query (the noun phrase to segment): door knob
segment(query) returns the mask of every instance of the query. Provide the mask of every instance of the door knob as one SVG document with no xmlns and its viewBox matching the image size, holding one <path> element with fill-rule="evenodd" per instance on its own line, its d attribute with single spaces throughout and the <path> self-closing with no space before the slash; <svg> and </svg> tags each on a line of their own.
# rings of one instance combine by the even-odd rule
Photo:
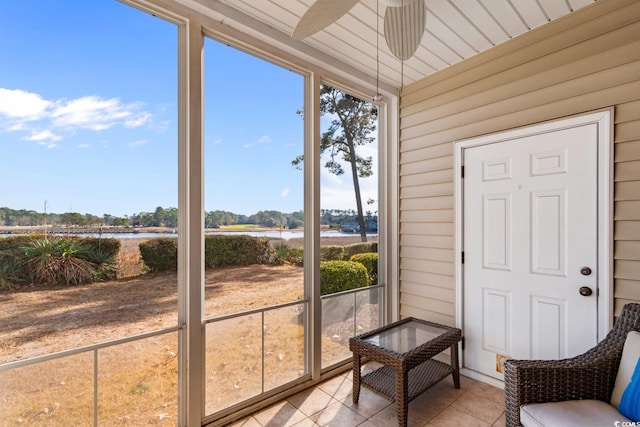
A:
<svg viewBox="0 0 640 427">
<path fill-rule="evenodd" d="M 583 296 L 588 296 L 592 295 L 593 292 L 590 287 L 584 286 L 579 289 L 579 293 Z"/>
<path fill-rule="evenodd" d="M 580 272 L 582 275 L 587 276 L 591 275 L 592 271 L 590 268 L 585 266 L 581 268 Z"/>
</svg>

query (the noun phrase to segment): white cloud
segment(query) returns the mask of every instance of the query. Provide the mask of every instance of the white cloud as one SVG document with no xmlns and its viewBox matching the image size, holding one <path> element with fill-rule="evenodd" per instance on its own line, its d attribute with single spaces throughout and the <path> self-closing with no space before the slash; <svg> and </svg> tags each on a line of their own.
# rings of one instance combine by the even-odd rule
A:
<svg viewBox="0 0 640 427">
<path fill-rule="evenodd" d="M 51 115 L 54 124 L 57 127 L 82 128 L 97 131 L 107 129 L 131 117 L 132 113 L 127 105 L 123 105 L 118 98 L 104 99 L 94 96 L 87 96 L 73 100 L 58 102 Z"/>
<path fill-rule="evenodd" d="M 30 136 L 24 138 L 25 140 L 32 141 L 42 141 L 49 140 L 53 142 L 61 140 L 63 138 L 59 135 L 57 135 L 48 130 L 45 130 L 37 132 L 36 131 L 32 132 Z"/>
<path fill-rule="evenodd" d="M 13 89 L 0 88 L 0 116 L 4 115 L 9 118 L 27 120 L 36 120 L 45 115 L 48 109 L 52 106 L 52 102 L 44 99 L 40 95 L 17 89 Z"/>
<path fill-rule="evenodd" d="M 24 123 L 16 123 L 9 125 L 6 129 L 6 130 L 11 132 L 16 131 L 25 130 L 25 126 Z"/>
<path fill-rule="evenodd" d="M 125 121 L 124 124 L 125 127 L 132 128 L 139 127 L 143 125 L 148 122 L 151 118 L 151 114 L 147 112 L 143 112 L 135 115 L 130 119 Z"/>
<path fill-rule="evenodd" d="M 0 88 L 0 131 L 25 133 L 22 139 L 36 142 L 47 141 L 54 142 L 59 141 L 81 129 L 92 131 L 100 131 L 119 126 L 129 128 L 135 128 L 152 123 L 153 115 L 144 109 L 144 104 L 140 102 L 124 103 L 118 98 L 104 98 L 94 95 L 71 99 L 45 99 L 39 94 L 17 89 Z M 166 125 L 171 122 L 162 122 Z"/>
<path fill-rule="evenodd" d="M 286 198 L 289 194 L 290 190 L 287 186 L 287 188 L 284 188 L 281 193 L 281 197 L 284 198 Z"/>
<path fill-rule="evenodd" d="M 84 143 L 82 143 L 77 145 L 77 148 L 83 149 L 87 149 L 91 147 L 90 144 Z"/>
</svg>

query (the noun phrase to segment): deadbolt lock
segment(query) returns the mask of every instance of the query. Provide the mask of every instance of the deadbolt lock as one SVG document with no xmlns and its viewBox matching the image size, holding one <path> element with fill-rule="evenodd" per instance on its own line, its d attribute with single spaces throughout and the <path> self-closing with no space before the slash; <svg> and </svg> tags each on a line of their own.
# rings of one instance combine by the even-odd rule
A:
<svg viewBox="0 0 640 427">
<path fill-rule="evenodd" d="M 581 268 L 580 273 L 585 276 L 587 276 L 591 275 L 592 271 L 591 268 L 585 266 Z"/>
</svg>

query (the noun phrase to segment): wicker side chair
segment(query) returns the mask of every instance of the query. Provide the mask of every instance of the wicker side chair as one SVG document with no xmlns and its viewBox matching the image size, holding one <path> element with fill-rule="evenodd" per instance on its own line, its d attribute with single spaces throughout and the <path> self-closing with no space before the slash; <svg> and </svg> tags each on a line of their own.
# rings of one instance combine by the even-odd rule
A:
<svg viewBox="0 0 640 427">
<path fill-rule="evenodd" d="M 506 360 L 505 365 L 505 382 L 506 426 L 511 427 L 520 426 L 520 406 L 526 404 L 585 399 L 594 399 L 609 402 L 612 394 L 626 336 L 632 330 L 640 331 L 640 304 L 626 304 L 623 309 L 613 328 L 602 342 L 585 353 L 572 358 L 560 360 Z"/>
</svg>

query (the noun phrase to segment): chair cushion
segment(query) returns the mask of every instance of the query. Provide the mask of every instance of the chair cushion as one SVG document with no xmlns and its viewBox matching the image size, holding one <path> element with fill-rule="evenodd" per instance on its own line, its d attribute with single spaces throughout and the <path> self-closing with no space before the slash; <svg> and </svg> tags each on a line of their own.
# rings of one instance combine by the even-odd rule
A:
<svg viewBox="0 0 640 427">
<path fill-rule="evenodd" d="M 621 360 L 611 398 L 611 403 L 614 407 L 619 408 L 622 396 L 630 382 L 637 364 L 640 357 L 640 332 L 636 331 L 631 331 L 627 336 L 624 346 Z"/>
<path fill-rule="evenodd" d="M 640 421 L 640 357 L 636 364 L 635 369 L 630 382 L 623 393 L 618 410 L 624 415 L 634 421 Z"/>
<path fill-rule="evenodd" d="M 547 403 L 531 404 L 522 406 L 520 411 L 521 421 L 522 425 L 526 427 L 559 426 L 567 427 L 576 426 L 587 427 L 591 426 L 595 427 L 612 426 L 618 425 L 614 422 L 632 421 L 622 415 L 612 406 L 604 402 L 596 400 L 573 400 L 567 401 Z"/>
</svg>

